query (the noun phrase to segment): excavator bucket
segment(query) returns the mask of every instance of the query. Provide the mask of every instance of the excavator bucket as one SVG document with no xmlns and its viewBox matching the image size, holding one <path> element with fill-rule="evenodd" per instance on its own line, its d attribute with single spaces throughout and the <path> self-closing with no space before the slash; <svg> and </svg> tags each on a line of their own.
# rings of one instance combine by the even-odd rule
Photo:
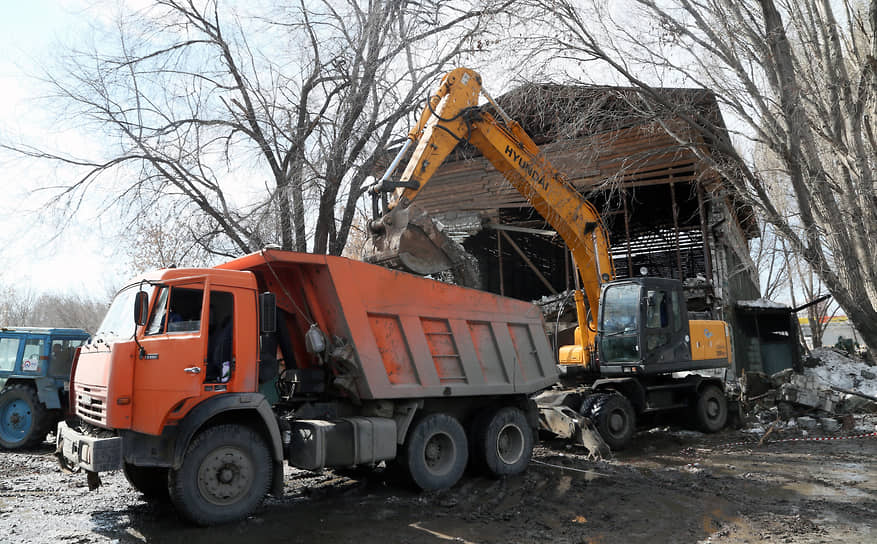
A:
<svg viewBox="0 0 877 544">
<path fill-rule="evenodd" d="M 447 235 L 426 212 L 413 205 L 405 207 L 398 206 L 383 216 L 378 222 L 363 258 L 367 262 L 420 275 L 431 275 L 446 271 L 454 272 L 456 283 L 470 287 L 478 287 L 477 266 L 473 257 L 467 253 L 463 247 Z"/>
</svg>

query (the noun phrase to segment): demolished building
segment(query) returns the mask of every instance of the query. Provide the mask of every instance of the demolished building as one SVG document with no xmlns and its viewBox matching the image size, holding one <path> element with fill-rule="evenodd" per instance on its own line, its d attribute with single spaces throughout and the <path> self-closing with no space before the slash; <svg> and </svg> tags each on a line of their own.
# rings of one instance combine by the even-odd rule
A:
<svg viewBox="0 0 877 544">
<path fill-rule="evenodd" d="M 631 88 L 593 86 L 525 85 L 499 98 L 496 102 L 532 136 L 547 158 L 599 210 L 608 229 L 616 278 L 639 275 L 644 267 L 648 275 L 675 278 L 685 282 L 689 311 L 694 317 L 724 319 L 737 331 L 738 320 L 751 320 L 747 312 L 738 311 L 737 302 L 759 298 L 758 276 L 749 254 L 749 241 L 759 234 L 753 210 L 727 190 L 713 162 L 723 162 L 720 150 L 731 145 L 714 94 L 701 89 L 662 89 L 658 100 L 645 99 Z M 572 263 L 563 241 L 492 165 L 471 146 L 460 145 L 419 195 L 417 202 L 478 260 L 482 289 L 521 299 L 546 301 L 546 316 L 558 344 L 571 343 L 575 321 L 572 297 L 567 295 L 574 286 Z M 746 353 L 752 353 L 750 338 L 735 339 L 735 375 L 750 366 Z M 708 123 L 712 140 L 690 127 L 690 118 Z"/>
</svg>

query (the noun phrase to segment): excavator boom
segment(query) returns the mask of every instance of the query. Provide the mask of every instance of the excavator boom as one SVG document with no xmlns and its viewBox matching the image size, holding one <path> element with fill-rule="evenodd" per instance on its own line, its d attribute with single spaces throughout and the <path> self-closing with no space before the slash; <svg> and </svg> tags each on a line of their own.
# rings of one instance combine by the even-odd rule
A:
<svg viewBox="0 0 877 544">
<path fill-rule="evenodd" d="M 597 211 L 547 160 L 532 139 L 491 100 L 501 119 L 478 107 L 479 96 L 484 93 L 478 73 L 465 68 L 458 68 L 447 74 L 416 125 L 408 135 L 409 142 L 416 142 L 416 146 L 398 182 L 389 182 L 392 168 L 373 189 L 375 195 L 392 191 L 393 195 L 380 219 L 374 222 L 370 261 L 403 268 L 416 273 L 427 274 L 459 266 L 464 252 L 425 214 L 413 206 L 412 202 L 459 142 L 466 141 L 477 148 L 531 204 L 559 234 L 569 248 L 580 274 L 582 289 L 595 319 L 601 283 L 614 278 L 614 268 L 609 254 L 606 230 Z M 593 338 L 594 327 L 589 325 L 579 299 L 579 323 L 585 345 Z"/>
</svg>

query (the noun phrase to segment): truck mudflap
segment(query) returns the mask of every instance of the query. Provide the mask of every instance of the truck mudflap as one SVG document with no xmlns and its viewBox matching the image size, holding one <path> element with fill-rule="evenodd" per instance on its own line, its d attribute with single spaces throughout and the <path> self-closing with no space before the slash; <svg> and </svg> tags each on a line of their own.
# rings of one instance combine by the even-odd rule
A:
<svg viewBox="0 0 877 544">
<path fill-rule="evenodd" d="M 118 437 L 97 437 L 85 435 L 71 428 L 64 421 L 58 424 L 56 443 L 56 455 L 64 470 L 81 469 L 91 473 L 119 470 L 123 468 L 123 454 L 122 439 Z"/>
</svg>

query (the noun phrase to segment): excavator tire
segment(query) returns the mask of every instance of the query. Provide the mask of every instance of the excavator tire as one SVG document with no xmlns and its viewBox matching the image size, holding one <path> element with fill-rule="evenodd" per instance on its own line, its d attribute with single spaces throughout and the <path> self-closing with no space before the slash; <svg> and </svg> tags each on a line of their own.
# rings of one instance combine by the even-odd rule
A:
<svg viewBox="0 0 877 544">
<path fill-rule="evenodd" d="M 589 417 L 605 442 L 612 450 L 617 451 L 624 449 L 629 443 L 635 431 L 635 414 L 632 406 L 626 397 L 616 393 L 607 394 L 603 393 L 591 397 L 584 402 L 592 399 L 589 414 L 582 414 Z"/>
<path fill-rule="evenodd" d="M 695 409 L 695 417 L 699 429 L 705 432 L 712 433 L 719 431 L 725 426 L 728 416 L 728 411 L 727 400 L 721 389 L 718 386 L 709 384 L 703 387 L 698 393 Z"/>
<path fill-rule="evenodd" d="M 592 411 L 596 401 L 605 394 L 599 393 L 587 395 L 581 403 L 579 410 L 580 415 L 590 418 L 592 417 Z"/>
</svg>

